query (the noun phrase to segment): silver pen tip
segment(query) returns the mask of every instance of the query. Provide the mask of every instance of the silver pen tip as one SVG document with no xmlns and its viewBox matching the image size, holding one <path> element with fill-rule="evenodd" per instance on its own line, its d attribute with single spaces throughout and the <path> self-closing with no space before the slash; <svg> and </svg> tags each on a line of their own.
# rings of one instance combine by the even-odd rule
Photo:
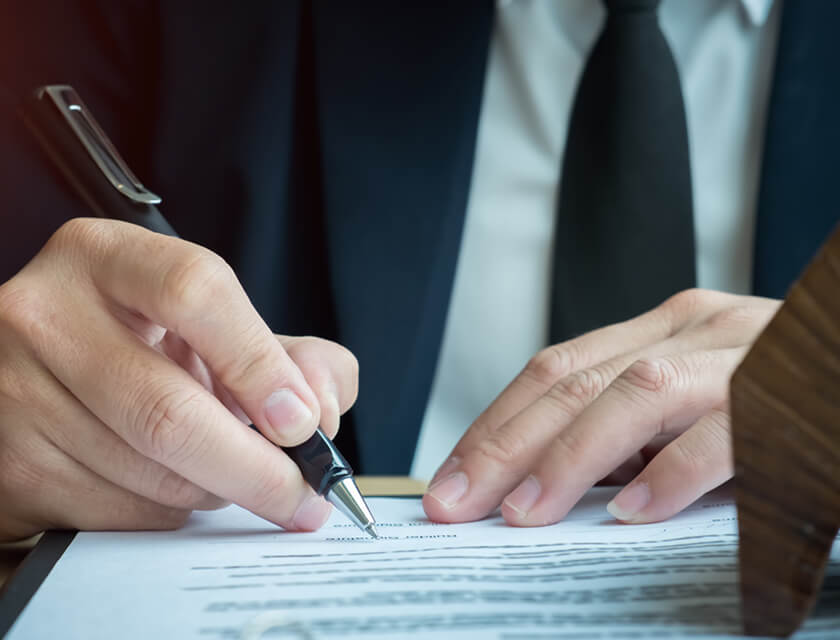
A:
<svg viewBox="0 0 840 640">
<path fill-rule="evenodd" d="M 352 477 L 345 477 L 337 482 L 330 488 L 325 497 L 331 503 L 354 524 L 373 538 L 378 538 L 374 525 L 375 520 Z"/>
</svg>

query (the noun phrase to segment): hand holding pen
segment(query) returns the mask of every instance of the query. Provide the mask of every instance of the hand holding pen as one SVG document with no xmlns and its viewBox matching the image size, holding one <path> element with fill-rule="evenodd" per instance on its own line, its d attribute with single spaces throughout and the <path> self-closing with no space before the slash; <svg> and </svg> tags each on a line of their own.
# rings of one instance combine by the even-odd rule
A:
<svg viewBox="0 0 840 640">
<path fill-rule="evenodd" d="M 275 337 L 253 308 L 230 268 L 215 254 L 197 245 L 116 220 L 78 219 L 66 223 L 23 270 L 0 287 L 0 500 L 0 539 L 22 538 L 49 527 L 92 529 L 149 529 L 178 527 L 193 509 L 213 509 L 232 501 L 290 530 L 311 530 L 322 526 L 330 506 L 308 485 L 294 461 L 276 448 L 306 442 L 320 425 L 329 437 L 337 432 L 339 417 L 356 400 L 357 363 L 346 349 L 323 339 Z M 91 201 L 103 203 L 104 174 L 90 155 L 88 167 L 70 180 L 97 214 L 113 211 L 113 202 L 98 212 Z M 105 162 L 116 160 L 116 180 L 142 197 L 154 199 L 119 161 L 104 138 Z M 112 196 L 141 215 L 151 215 L 152 202 L 130 199 L 111 184 Z M 65 138 L 55 138 L 44 125 L 41 119 L 34 127 L 55 153 L 66 157 Z M 94 168 L 100 171 L 100 183 L 90 179 Z M 69 110 L 82 103 L 67 99 Z M 252 421 L 263 435 L 248 428 Z"/>
</svg>

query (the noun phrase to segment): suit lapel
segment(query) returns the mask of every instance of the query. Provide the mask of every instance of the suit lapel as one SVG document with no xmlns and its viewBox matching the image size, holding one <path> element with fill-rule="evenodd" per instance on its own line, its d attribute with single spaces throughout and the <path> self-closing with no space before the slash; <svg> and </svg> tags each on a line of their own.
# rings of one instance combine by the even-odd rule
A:
<svg viewBox="0 0 840 640">
<path fill-rule="evenodd" d="M 338 337 L 359 359 L 361 370 L 360 396 L 354 411 L 360 455 L 365 473 L 406 473 L 410 465 L 441 342 L 467 201 L 492 19 L 492 3 L 486 0 L 457 3 L 367 3 L 321 2 L 313 5 L 314 40 L 325 218 Z"/>
<path fill-rule="evenodd" d="M 756 231 L 754 289 L 757 294 L 781 298 L 825 239 L 838 220 L 837 193 L 837 153 L 840 148 L 840 127 L 837 122 L 840 111 L 840 85 L 838 81 L 837 26 L 840 21 L 840 3 L 830 0 L 804 2 L 790 0 L 784 3 L 774 79 L 769 108 Z"/>
</svg>

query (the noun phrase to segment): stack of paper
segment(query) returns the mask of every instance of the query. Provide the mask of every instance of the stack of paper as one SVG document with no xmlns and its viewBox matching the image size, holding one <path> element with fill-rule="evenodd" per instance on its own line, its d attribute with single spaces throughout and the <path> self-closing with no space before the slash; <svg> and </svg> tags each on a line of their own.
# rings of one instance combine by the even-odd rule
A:
<svg viewBox="0 0 840 640">
<path fill-rule="evenodd" d="M 186 528 L 170 533 L 79 533 L 11 631 L 10 639 L 61 637 L 141 639 L 156 638 L 497 638 L 501 639 L 550 638 L 582 640 L 609 638 L 726 638 L 740 631 L 737 580 L 737 527 L 733 502 L 725 490 L 714 492 L 669 522 L 649 525 L 620 525 L 604 509 L 614 490 L 594 488 L 563 522 L 551 527 L 528 529 L 509 528 L 498 517 L 463 525 L 441 525 L 428 522 L 417 499 L 370 499 L 382 540 L 369 540 L 336 513 L 321 531 L 309 534 L 287 533 L 238 508 L 195 514 Z M 819 640 L 840 637 L 840 593 L 832 576 L 817 611 L 797 638 Z M 829 576 L 840 575 L 840 548 L 829 568 Z"/>
</svg>

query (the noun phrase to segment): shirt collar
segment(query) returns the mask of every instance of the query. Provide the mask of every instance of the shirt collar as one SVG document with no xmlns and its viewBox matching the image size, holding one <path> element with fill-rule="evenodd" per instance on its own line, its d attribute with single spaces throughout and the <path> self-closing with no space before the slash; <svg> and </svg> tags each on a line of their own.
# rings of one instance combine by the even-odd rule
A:
<svg viewBox="0 0 840 640">
<path fill-rule="evenodd" d="M 741 5 L 748 19 L 753 26 L 761 26 L 766 22 L 773 4 L 775 0 L 740 0 Z M 515 0 L 497 0 L 497 5 L 499 9 L 504 9 L 512 4 Z"/>
<path fill-rule="evenodd" d="M 774 0 L 740 0 L 742 6 L 749 20 L 753 26 L 761 26 L 766 22 L 773 4 Z"/>
</svg>

